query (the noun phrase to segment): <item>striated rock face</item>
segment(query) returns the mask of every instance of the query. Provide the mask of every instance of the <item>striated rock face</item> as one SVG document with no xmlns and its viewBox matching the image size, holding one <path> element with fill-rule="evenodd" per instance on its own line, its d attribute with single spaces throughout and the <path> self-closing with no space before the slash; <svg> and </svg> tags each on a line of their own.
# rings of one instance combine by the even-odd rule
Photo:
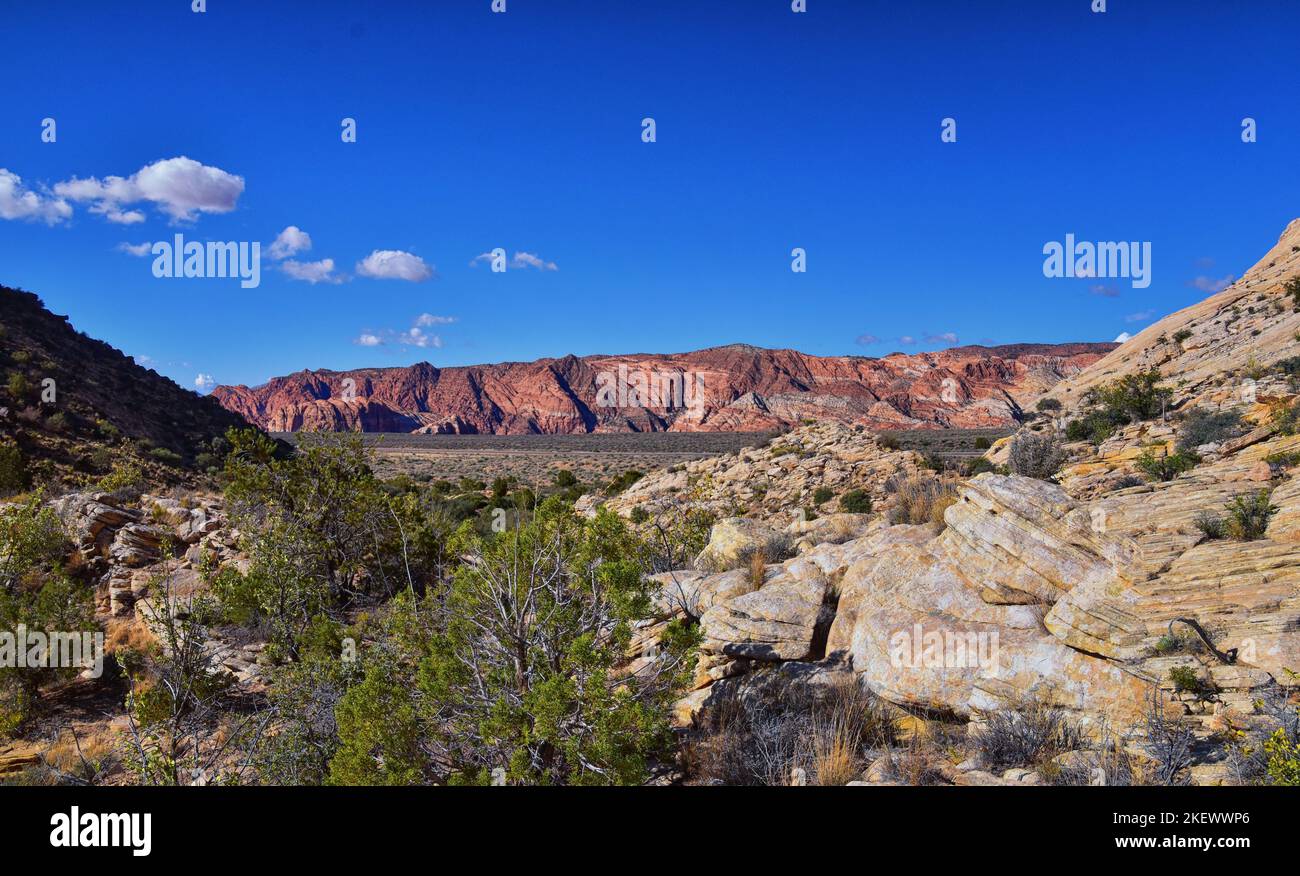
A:
<svg viewBox="0 0 1300 876">
<path fill-rule="evenodd" d="M 270 431 L 348 431 L 512 434 L 642 431 L 760 431 L 785 427 L 807 419 L 862 424 L 879 429 L 1006 426 L 1014 423 L 1021 406 L 1106 355 L 1115 345 L 1082 343 L 1055 345 L 972 346 L 916 355 L 892 354 L 883 358 L 811 356 L 794 351 L 735 345 L 682 354 L 570 357 L 519 363 L 443 368 L 424 363 L 399 368 L 300 372 L 254 387 L 218 387 L 212 394 L 223 406 Z"/>
</svg>

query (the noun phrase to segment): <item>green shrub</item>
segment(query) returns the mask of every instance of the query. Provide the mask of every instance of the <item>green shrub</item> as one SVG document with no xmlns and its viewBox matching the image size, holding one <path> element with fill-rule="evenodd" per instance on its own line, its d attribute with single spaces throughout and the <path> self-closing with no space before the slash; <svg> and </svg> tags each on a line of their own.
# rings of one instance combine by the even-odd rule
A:
<svg viewBox="0 0 1300 876">
<path fill-rule="evenodd" d="M 1278 728 L 1264 744 L 1264 750 L 1268 758 L 1266 769 L 1266 773 L 1269 784 L 1279 786 L 1300 787 L 1300 741 L 1293 740 L 1284 728 Z"/>
<path fill-rule="evenodd" d="M 1060 400 L 1052 398 L 1045 398 L 1039 400 L 1035 406 L 1037 411 L 1044 413 L 1048 413 L 1060 411 L 1063 407 Z"/>
<path fill-rule="evenodd" d="M 1096 410 L 1088 413 L 1083 416 L 1068 423 L 1066 429 L 1066 438 L 1071 441 L 1088 441 L 1094 444 L 1099 444 L 1111 437 L 1119 426 L 1127 422 L 1125 417 L 1104 411 Z"/>
<path fill-rule="evenodd" d="M 1220 540 L 1228 537 L 1228 529 L 1226 521 L 1219 515 L 1206 511 L 1200 511 L 1194 519 L 1194 525 L 1210 540 Z"/>
<path fill-rule="evenodd" d="M 1177 666 L 1170 669 L 1169 675 L 1176 691 L 1200 694 L 1206 691 L 1206 683 L 1201 679 L 1196 670 L 1189 666 Z"/>
<path fill-rule="evenodd" d="M 0 439 L 0 496 L 20 491 L 27 485 L 27 474 L 21 453 L 16 443 L 7 439 Z"/>
<path fill-rule="evenodd" d="M 630 513 L 630 518 L 633 523 L 640 524 L 649 520 L 651 516 L 649 512 L 642 506 L 635 506 Z"/>
<path fill-rule="evenodd" d="M 565 469 L 561 469 L 555 473 L 553 480 L 555 486 L 562 489 L 572 487 L 578 484 L 578 480 L 575 474 L 571 470 Z"/>
<path fill-rule="evenodd" d="M 1094 390 L 1093 397 L 1107 415 L 1122 422 L 1139 422 L 1160 416 L 1172 395 L 1172 390 L 1158 385 L 1161 378 L 1159 370 L 1153 368 L 1119 378 Z"/>
<path fill-rule="evenodd" d="M 1237 435 L 1241 430 L 1242 418 L 1240 413 L 1233 411 L 1214 412 L 1198 409 L 1187 414 L 1179 430 L 1177 446 L 1180 451 L 1192 451 L 1204 444 L 1220 443 Z"/>
<path fill-rule="evenodd" d="M 175 467 L 180 465 L 182 461 L 182 457 L 178 454 L 170 449 L 159 447 L 155 447 L 149 453 L 151 458 L 166 465 Z"/>
<path fill-rule="evenodd" d="M 872 513 L 872 501 L 870 495 L 863 489 L 853 489 L 844 493 L 840 498 L 840 507 L 843 512 L 850 513 Z"/>
<path fill-rule="evenodd" d="M 11 372 L 8 378 L 6 387 L 10 399 L 15 403 L 22 403 L 27 401 L 32 391 L 31 384 L 23 374 L 18 372 Z"/>
<path fill-rule="evenodd" d="M 1284 286 L 1285 292 L 1293 299 L 1294 305 L 1296 310 L 1300 311 L 1300 275 L 1290 279 Z"/>
<path fill-rule="evenodd" d="M 818 488 L 814 491 L 813 498 L 814 505 L 821 505 L 828 501 L 834 497 L 834 492 L 830 487 L 823 486 Z"/>
<path fill-rule="evenodd" d="M 1279 509 L 1270 503 L 1271 490 L 1262 490 L 1250 496 L 1239 496 L 1232 500 L 1227 507 L 1228 518 L 1227 531 L 1231 538 L 1243 541 L 1256 540 L 1264 538 L 1270 519 Z"/>
<path fill-rule="evenodd" d="M 1152 480 L 1163 482 L 1171 481 L 1180 474 L 1192 469 L 1201 460 L 1193 453 L 1177 453 L 1160 456 L 1155 455 L 1152 451 L 1148 450 L 1143 452 L 1135 462 L 1136 467 Z"/>
<path fill-rule="evenodd" d="M 634 469 L 629 469 L 610 482 L 606 489 L 607 493 L 611 495 L 617 494 L 622 492 L 644 477 L 644 473 Z"/>
<path fill-rule="evenodd" d="M 1172 337 L 1174 342 L 1180 344 L 1193 336 L 1193 332 L 1189 329 L 1184 328 L 1176 332 Z"/>
<path fill-rule="evenodd" d="M 1012 441 L 1010 449 L 1009 464 L 1010 471 L 1017 475 L 1044 480 L 1049 479 L 1057 473 L 1065 459 L 1065 455 L 1055 437 L 1045 433 L 1023 432 Z"/>
<path fill-rule="evenodd" d="M 967 477 L 974 477 L 981 473 L 997 471 L 997 466 L 987 459 L 983 457 L 976 457 L 968 462 L 966 466 L 965 473 Z"/>
</svg>

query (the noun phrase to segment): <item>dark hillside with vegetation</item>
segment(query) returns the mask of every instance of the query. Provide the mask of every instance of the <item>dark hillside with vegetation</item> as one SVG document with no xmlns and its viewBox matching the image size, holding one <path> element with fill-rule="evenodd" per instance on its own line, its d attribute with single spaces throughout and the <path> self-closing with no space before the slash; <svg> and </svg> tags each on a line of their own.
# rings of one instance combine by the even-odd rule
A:
<svg viewBox="0 0 1300 876">
<path fill-rule="evenodd" d="M 219 466 L 219 442 L 228 428 L 248 426 L 240 416 L 140 365 L 119 350 L 77 331 L 66 317 L 51 313 L 36 295 L 0 285 L 0 494 L 15 492 L 40 483 L 57 482 L 76 485 L 133 464 L 153 481 L 178 482 L 191 478 L 194 471 Z"/>
</svg>

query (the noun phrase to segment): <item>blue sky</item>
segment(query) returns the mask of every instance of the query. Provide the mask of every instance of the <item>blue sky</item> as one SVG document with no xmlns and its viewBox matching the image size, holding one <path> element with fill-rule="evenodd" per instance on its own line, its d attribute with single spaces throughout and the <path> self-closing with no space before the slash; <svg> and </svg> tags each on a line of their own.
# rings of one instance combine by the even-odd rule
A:
<svg viewBox="0 0 1300 876">
<path fill-rule="evenodd" d="M 1089 1 L 809 0 L 807 13 L 792 14 L 788 0 L 658 0 L 654 3 L 508 0 L 506 14 L 492 14 L 489 0 L 354 3 L 210 1 L 201 15 L 187 1 L 5 3 L 6 50 L 1 56 L 0 169 L 0 283 L 37 291 L 54 311 L 190 387 L 201 373 L 221 383 L 255 383 L 302 368 L 473 363 L 604 352 L 672 352 L 740 341 L 819 354 L 880 355 L 967 343 L 1109 340 L 1202 297 L 1255 262 L 1300 209 L 1297 193 L 1297 3 L 1109 2 L 1106 14 L 1091 13 Z M 151 259 L 120 250 L 182 233 L 187 239 L 263 242 L 262 285 L 243 290 L 235 279 L 155 279 Z M 1153 283 L 1044 278 L 1042 246 L 1071 233 L 1081 240 L 1152 242 Z M 265 250 L 290 225 L 309 234 L 312 246 L 289 256 L 301 266 L 332 258 L 336 283 L 295 280 Z M 367 276 L 360 263 L 377 250 L 410 253 L 434 276 L 422 281 Z M 472 259 L 496 247 L 541 260 L 496 274 Z M 1241 142 L 1242 118 L 1258 120 L 1258 143 Z M 357 143 L 340 141 L 342 118 L 357 119 Z M 807 250 L 807 273 L 790 271 L 792 248 Z M 943 118 L 957 120 L 957 143 L 940 142 Z M 657 143 L 641 142 L 642 118 L 656 119 Z M 57 142 L 41 142 L 44 118 L 56 120 Z"/>
</svg>

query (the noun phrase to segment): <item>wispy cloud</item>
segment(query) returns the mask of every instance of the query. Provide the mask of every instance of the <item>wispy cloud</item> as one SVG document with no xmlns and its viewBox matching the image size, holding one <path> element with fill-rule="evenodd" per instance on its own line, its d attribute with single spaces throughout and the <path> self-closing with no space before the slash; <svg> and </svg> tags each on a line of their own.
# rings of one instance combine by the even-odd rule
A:
<svg viewBox="0 0 1300 876">
<path fill-rule="evenodd" d="M 379 279 L 396 279 L 411 282 L 422 282 L 434 278 L 434 268 L 426 263 L 420 257 L 406 251 L 376 250 L 356 265 L 356 272 L 361 276 Z"/>
<path fill-rule="evenodd" d="M 1195 278 L 1187 283 L 1188 286 L 1208 294 L 1214 294 L 1222 291 L 1231 286 L 1236 279 L 1236 276 L 1230 274 L 1220 279 L 1202 275 Z"/>
<path fill-rule="evenodd" d="M 391 345 L 419 348 L 441 348 L 443 344 L 442 338 L 436 334 L 428 333 L 425 329 L 434 325 L 446 325 L 458 321 L 455 317 L 436 316 L 428 313 L 421 313 L 413 322 L 412 326 L 403 332 L 390 329 L 375 331 L 365 330 L 352 343 L 367 347 L 375 347 Z"/>
<path fill-rule="evenodd" d="M 1125 322 L 1132 323 L 1148 321 L 1154 316 L 1154 310 L 1149 309 L 1146 310 L 1130 314 L 1125 317 Z"/>
<path fill-rule="evenodd" d="M 558 271 L 558 267 L 554 261 L 547 261 L 535 254 L 521 251 L 516 251 L 511 262 L 511 267 L 518 268 L 524 268 L 531 267 L 543 271 Z"/>
<path fill-rule="evenodd" d="M 879 337 L 869 334 L 861 334 L 855 340 L 856 344 L 864 346 L 877 344 L 881 341 Z"/>
<path fill-rule="evenodd" d="M 148 255 L 151 251 L 152 243 L 147 241 L 139 244 L 119 243 L 116 249 L 121 252 L 137 257 L 143 257 Z"/>
<path fill-rule="evenodd" d="M 108 221 L 120 224 L 133 224 L 145 221 L 144 213 L 136 209 L 125 209 L 132 204 L 150 203 L 174 221 L 194 221 L 201 213 L 226 213 L 234 210 L 245 185 L 243 178 L 183 156 L 153 162 L 129 177 L 109 176 L 102 180 L 92 177 L 83 179 L 75 178 L 55 184 L 53 190 L 55 195 L 77 203 L 90 203 L 90 212 L 104 216 Z"/>
<path fill-rule="evenodd" d="M 291 259 L 284 261 L 280 266 L 281 270 L 290 278 L 314 284 L 322 282 L 333 283 L 341 283 L 345 279 L 341 276 L 334 274 L 335 262 L 331 259 L 327 258 L 318 261 L 310 262 L 302 262 Z"/>
<path fill-rule="evenodd" d="M 959 343 L 959 338 L 957 334 L 953 332 L 946 332 L 939 334 L 931 334 L 924 337 L 924 342 L 928 344 L 941 344 L 945 343 L 955 345 Z"/>
<path fill-rule="evenodd" d="M 1121 291 L 1116 286 L 1100 284 L 1096 284 L 1089 287 L 1089 293 L 1095 296 L 1111 298 L 1118 297 Z"/>
<path fill-rule="evenodd" d="M 913 345 L 917 343 L 916 338 L 912 336 L 908 335 L 903 336 L 899 337 L 898 342 L 905 345 Z"/>
</svg>

